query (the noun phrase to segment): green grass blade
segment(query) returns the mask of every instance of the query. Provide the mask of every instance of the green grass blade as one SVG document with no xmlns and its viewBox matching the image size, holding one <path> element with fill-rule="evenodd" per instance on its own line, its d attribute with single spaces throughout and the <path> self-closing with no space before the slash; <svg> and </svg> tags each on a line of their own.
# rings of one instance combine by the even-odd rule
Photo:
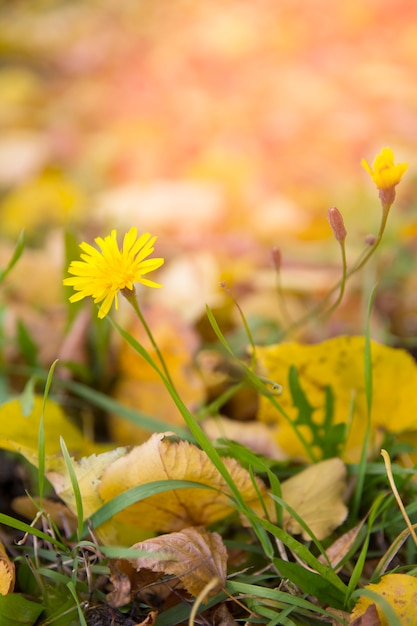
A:
<svg viewBox="0 0 417 626">
<path fill-rule="evenodd" d="M 372 307 L 376 292 L 376 287 L 374 287 L 371 293 L 369 300 L 367 314 L 367 321 L 365 337 L 364 362 L 364 378 L 367 409 L 367 421 L 366 430 L 363 443 L 359 465 L 356 486 L 353 501 L 353 508 L 352 512 L 356 519 L 359 515 L 359 510 L 363 492 L 365 479 L 370 435 L 372 404 L 373 389 L 372 370 L 371 337 L 370 339 L 370 323 Z"/>
<path fill-rule="evenodd" d="M 315 604 L 299 596 L 284 592 L 276 588 L 272 588 L 229 580 L 226 586 L 227 590 L 232 594 L 242 594 L 247 596 L 251 596 L 269 600 L 309 611 L 313 612 L 314 614 L 326 616 L 330 615 L 326 610 Z"/>
<path fill-rule="evenodd" d="M 0 523 L 15 529 L 29 535 L 32 535 L 37 537 L 56 546 L 58 551 L 64 551 L 67 549 L 65 545 L 54 537 L 44 532 L 37 528 L 19 520 L 5 514 L 0 513 Z"/>
<path fill-rule="evenodd" d="M 76 589 L 72 581 L 68 581 L 66 585 L 74 599 L 77 607 L 79 620 L 79 625 L 82 626 L 88 626 L 84 616 L 84 614 L 77 595 Z"/>
<path fill-rule="evenodd" d="M 0 283 L 2 282 L 13 268 L 18 261 L 22 254 L 24 250 L 25 244 L 25 234 L 23 229 L 19 234 L 12 256 L 7 265 L 4 269 L 0 270 Z"/>
<path fill-rule="evenodd" d="M 93 528 L 97 528 L 104 523 L 129 506 L 147 498 L 151 496 L 176 489 L 194 488 L 211 489 L 217 491 L 214 487 L 194 481 L 182 480 L 159 480 L 134 487 L 119 494 L 106 503 L 88 519 Z"/>
<path fill-rule="evenodd" d="M 40 502 L 42 503 L 45 481 L 45 444 L 44 421 L 44 416 L 47 400 L 49 393 L 55 368 L 59 360 L 55 360 L 51 366 L 46 381 L 44 393 L 38 433 L 38 476 L 39 494 Z"/>
<path fill-rule="evenodd" d="M 163 421 L 133 409 L 124 406 L 107 395 L 78 382 L 57 380 L 56 383 L 71 391 L 94 405 L 108 412 L 114 413 L 130 422 L 151 432 L 163 432 L 170 431 L 174 432 L 183 439 L 190 439 L 190 434 L 188 430 L 177 425 Z"/>
<path fill-rule="evenodd" d="M 369 598 L 374 603 L 382 610 L 385 619 L 385 623 L 391 626 L 404 626 L 405 622 L 401 619 L 387 600 L 383 596 L 374 591 L 366 588 L 364 589 L 357 590 L 352 594 L 352 598 L 356 598 L 363 597 Z"/>
<path fill-rule="evenodd" d="M 369 514 L 367 533 L 361 550 L 358 557 L 356 557 L 355 565 L 350 577 L 346 592 L 345 601 L 347 606 L 351 600 L 354 591 L 358 585 L 363 572 L 367 556 L 371 533 L 374 525 L 375 520 L 386 500 L 385 494 L 380 493 L 376 499 Z"/>
<path fill-rule="evenodd" d="M 73 466 L 72 461 L 70 456 L 66 445 L 62 437 L 60 437 L 60 444 L 66 466 L 70 479 L 73 491 L 76 504 L 77 517 L 78 531 L 78 539 L 80 540 L 82 535 L 83 529 L 83 503 L 80 489 L 76 473 Z"/>
</svg>

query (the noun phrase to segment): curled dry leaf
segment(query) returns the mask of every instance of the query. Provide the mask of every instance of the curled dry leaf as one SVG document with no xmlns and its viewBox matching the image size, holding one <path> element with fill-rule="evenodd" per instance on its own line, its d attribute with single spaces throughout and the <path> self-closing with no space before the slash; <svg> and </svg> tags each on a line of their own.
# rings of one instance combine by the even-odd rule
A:
<svg viewBox="0 0 417 626">
<path fill-rule="evenodd" d="M 110 563 L 110 572 L 111 570 L 110 581 L 115 589 L 107 594 L 106 600 L 109 605 L 113 607 L 121 607 L 130 603 L 132 595 L 131 596 L 132 585 L 130 576 L 125 572 L 122 571 L 111 562 Z"/>
<path fill-rule="evenodd" d="M 15 567 L 13 563 L 9 558 L 6 552 L 4 545 L 0 541 L 0 594 L 3 595 L 13 592 L 15 581 Z"/>
<path fill-rule="evenodd" d="M 346 519 L 348 510 L 344 503 L 343 498 L 346 486 L 345 482 L 346 468 L 343 462 L 337 458 L 333 458 L 318 463 L 311 466 L 292 477 L 282 483 L 282 499 L 297 512 L 318 539 L 322 540 L 327 536 Z M 293 534 L 301 534 L 307 541 L 310 537 L 288 511 L 284 511 L 283 516 L 284 529 Z"/>
<path fill-rule="evenodd" d="M 339 571 L 341 563 L 352 547 L 358 536 L 360 531 L 364 524 L 365 520 L 364 518 L 360 523 L 345 533 L 330 545 L 326 550 L 327 559 L 326 560 L 322 554 L 317 559 L 324 564 L 330 561 L 330 564 L 335 571 Z"/>
<path fill-rule="evenodd" d="M 195 597 L 213 580 L 217 580 L 217 584 L 212 588 L 208 595 L 214 595 L 224 586 L 226 578 L 227 552 L 221 537 L 218 533 L 210 532 L 201 527 L 190 527 L 178 532 L 171 533 L 143 541 L 133 546 L 137 549 L 149 551 L 153 556 L 144 556 L 137 559 L 136 566 L 138 570 L 144 568 L 178 577 L 188 592 Z"/>
<path fill-rule="evenodd" d="M 173 592 L 171 588 L 166 581 L 159 581 L 163 578 L 163 573 L 157 573 L 143 569 L 138 571 L 131 562 L 125 559 L 110 560 L 109 563 L 111 573 L 110 580 L 113 586 L 113 590 L 108 593 L 106 597 L 106 602 L 112 607 L 121 607 L 130 603 L 134 597 L 137 602 L 145 604 L 160 611 L 164 610 L 166 601 L 172 596 Z"/>
<path fill-rule="evenodd" d="M 176 531 L 191 526 L 206 526 L 227 516 L 233 511 L 229 498 L 230 490 L 218 471 L 204 451 L 189 442 L 170 437 L 171 433 L 160 434 L 156 433 L 142 445 L 134 448 L 127 454 L 118 459 L 105 470 L 100 483 L 97 488 L 101 499 L 106 502 L 129 488 L 160 480 L 190 480 L 213 488 L 212 489 L 192 488 L 174 489 L 149 497 L 126 508 L 117 515 L 116 519 L 136 527 L 156 532 L 167 532 Z M 247 470 L 241 467 L 235 459 L 225 458 L 223 461 L 243 498 L 251 506 L 260 508 L 258 494 Z M 263 481 L 257 480 L 257 488 L 262 496 L 268 493 Z"/>
</svg>

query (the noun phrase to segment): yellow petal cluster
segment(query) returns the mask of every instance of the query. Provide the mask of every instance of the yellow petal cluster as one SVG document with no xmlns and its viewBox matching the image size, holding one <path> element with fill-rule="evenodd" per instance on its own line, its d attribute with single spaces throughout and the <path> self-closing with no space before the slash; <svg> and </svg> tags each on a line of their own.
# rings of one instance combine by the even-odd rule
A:
<svg viewBox="0 0 417 626">
<path fill-rule="evenodd" d="M 385 147 L 381 151 L 375 158 L 372 169 L 365 159 L 362 159 L 361 163 L 365 170 L 369 173 L 377 188 L 383 190 L 392 189 L 400 182 L 408 167 L 407 163 L 394 164 L 394 154 L 391 148 Z"/>
<path fill-rule="evenodd" d="M 63 285 L 72 286 L 77 293 L 70 297 L 70 302 L 75 302 L 87 297 L 92 297 L 95 303 L 101 303 L 98 314 L 98 318 L 104 318 L 108 313 L 114 301 L 117 310 L 118 306 L 118 292 L 125 289 L 133 292 L 134 283 L 138 282 L 150 287 L 158 288 L 162 285 L 142 277 L 146 274 L 159 268 L 164 262 L 163 258 L 146 259 L 153 252 L 156 239 L 146 232 L 137 238 L 137 228 L 132 227 L 124 237 L 122 249 L 118 247 L 116 230 L 112 230 L 111 234 L 104 238 L 98 237 L 94 240 L 99 247 L 100 251 L 84 241 L 80 246 L 84 253 L 81 257 L 82 261 L 73 261 L 67 271 L 74 276 L 64 279 Z"/>
</svg>

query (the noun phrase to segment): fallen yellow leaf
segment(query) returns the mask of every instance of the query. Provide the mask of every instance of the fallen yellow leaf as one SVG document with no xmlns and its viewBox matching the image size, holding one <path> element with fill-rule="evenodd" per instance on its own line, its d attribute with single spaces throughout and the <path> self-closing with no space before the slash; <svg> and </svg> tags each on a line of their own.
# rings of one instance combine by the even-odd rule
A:
<svg viewBox="0 0 417 626">
<path fill-rule="evenodd" d="M 344 463 L 339 458 L 332 458 L 311 466 L 285 481 L 281 484 L 282 498 L 301 517 L 317 538 L 321 540 L 330 535 L 333 530 L 341 524 L 346 518 L 348 510 L 343 501 L 343 497 L 346 487 L 345 479 L 346 475 L 346 469 Z M 284 509 L 283 520 L 284 529 L 291 534 L 301 534 L 306 541 L 311 537 L 304 531 L 296 520 L 292 517 L 288 511 Z"/>
<path fill-rule="evenodd" d="M 12 592 L 14 588 L 15 580 L 15 567 L 13 563 L 9 558 L 6 552 L 4 545 L 0 541 L 0 595 L 6 595 Z"/>
<path fill-rule="evenodd" d="M 330 386 L 334 395 L 334 405 L 333 424 L 347 423 L 349 419 L 349 408 L 354 398 L 354 412 L 343 455 L 344 460 L 355 462 L 359 459 L 367 421 L 364 366 L 365 337 L 337 337 L 315 345 L 305 345 L 290 343 L 257 348 L 256 352 L 261 373 L 282 386 L 284 392 L 276 399 L 292 420 L 297 419 L 297 410 L 293 402 L 288 382 L 290 366 L 295 366 L 299 375 L 300 384 L 313 410 L 312 420 L 317 424 L 323 424 L 325 412 L 325 387 Z M 417 429 L 417 398 L 414 391 L 417 385 L 417 367 L 411 356 L 403 350 L 391 348 L 371 341 L 373 384 L 373 396 L 371 418 L 371 449 L 376 449 L 384 431 L 399 433 Z M 264 422 L 277 425 L 276 437 L 279 445 L 289 456 L 306 458 L 306 453 L 293 428 L 273 406 L 266 397 L 261 397 L 258 418 Z M 307 425 L 300 425 L 299 429 L 307 441 L 311 441 L 311 431 Z"/>
<path fill-rule="evenodd" d="M 378 596 L 385 600 L 394 611 L 397 618 L 401 626 L 415 626 L 417 623 L 417 579 L 409 575 L 396 573 L 384 575 L 379 583 L 366 585 L 365 589 L 375 593 L 375 599 L 367 597 L 361 597 L 353 609 L 351 616 L 351 624 L 357 619 L 363 616 L 369 606 L 375 604 L 380 622 L 382 626 L 390 626 L 390 622 L 386 615 L 382 603 L 378 603 Z"/>
<path fill-rule="evenodd" d="M 226 438 L 235 441 L 257 453 L 278 460 L 284 460 L 282 452 L 274 440 L 272 429 L 266 424 L 255 421 L 244 422 L 237 420 L 221 416 L 206 418 L 201 424 L 204 431 L 211 440 L 215 440 L 221 438 Z"/>
<path fill-rule="evenodd" d="M 122 455 L 126 453 L 126 448 L 116 448 L 116 449 L 97 455 L 82 458 L 78 461 L 72 460 L 73 469 L 76 475 L 82 499 L 84 520 L 88 518 L 100 508 L 104 503 L 98 490 L 101 477 L 106 468 Z M 67 505 L 73 513 L 77 514 L 76 502 L 72 485 L 64 459 L 60 457 L 47 457 L 46 462 L 46 475 L 58 495 Z M 126 545 L 150 535 L 148 534 L 140 534 L 137 527 L 133 529 L 111 518 L 96 530 L 96 534 L 103 543 Z"/>
<path fill-rule="evenodd" d="M 43 404 L 43 397 L 35 395 L 32 409 L 29 415 L 24 415 L 21 403 L 16 399 L 4 403 L 0 408 L 0 419 L 2 426 L 0 436 L 0 448 L 2 448 L 20 453 L 30 462 L 36 466 L 38 465 L 38 446 L 39 428 Z M 51 456 L 61 452 L 60 443 L 61 435 L 70 451 L 83 454 L 92 452 L 93 444 L 85 438 L 79 429 L 71 423 L 62 410 L 54 401 L 47 399 L 44 414 L 44 433 L 45 455 Z"/>
<path fill-rule="evenodd" d="M 159 480 L 188 480 L 212 487 L 213 489 L 189 488 L 166 491 L 163 495 L 151 496 L 128 507 L 119 513 L 115 518 L 130 525 L 156 532 L 169 532 L 181 530 L 189 526 L 206 526 L 227 516 L 234 510 L 230 502 L 230 490 L 218 471 L 203 450 L 188 442 L 169 437 L 173 433 L 157 433 L 140 446 L 133 448 L 130 452 L 113 462 L 104 472 L 97 488 L 101 499 L 106 502 L 129 488 Z M 259 507 L 259 497 L 248 472 L 234 459 L 226 457 L 223 461 L 240 492 L 242 497 L 250 506 Z M 268 491 L 262 481 L 257 480 L 257 486 L 261 495 L 265 495 Z"/>
</svg>

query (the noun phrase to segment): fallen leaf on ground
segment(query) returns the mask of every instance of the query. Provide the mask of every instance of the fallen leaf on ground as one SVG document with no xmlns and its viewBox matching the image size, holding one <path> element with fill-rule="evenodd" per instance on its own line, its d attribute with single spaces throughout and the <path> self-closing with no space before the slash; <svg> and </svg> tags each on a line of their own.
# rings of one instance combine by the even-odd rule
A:
<svg viewBox="0 0 417 626">
<path fill-rule="evenodd" d="M 266 424 L 254 421 L 244 422 L 220 416 L 205 419 L 201 424 L 202 428 L 211 440 L 222 438 L 233 440 L 247 447 L 256 453 L 278 460 L 284 460 L 285 457 L 275 441 L 273 437 L 273 430 Z"/>
<path fill-rule="evenodd" d="M 82 458 L 78 461 L 72 459 L 72 465 L 77 478 L 82 500 L 84 520 L 88 518 L 100 508 L 104 503 L 98 490 L 101 477 L 106 468 L 127 451 L 124 447 L 100 454 Z M 76 501 L 72 484 L 63 457 L 49 457 L 45 459 L 46 467 L 46 476 L 54 488 L 56 493 L 67 505 L 73 513 L 77 514 Z M 149 533 L 140 534 L 137 527 L 132 528 L 112 518 L 95 530 L 98 538 L 105 544 L 119 544 L 126 545 L 137 540 L 139 534 L 141 539 L 147 537 Z"/>
<path fill-rule="evenodd" d="M 338 567 L 349 551 L 352 547 L 365 521 L 363 519 L 359 524 L 345 533 L 331 544 L 326 550 L 327 559 L 326 560 L 322 554 L 317 559 L 325 565 L 329 561 L 331 566 L 336 572 Z"/>
<path fill-rule="evenodd" d="M 380 618 L 379 618 L 377 609 L 375 604 L 370 604 L 367 608 L 364 613 L 352 621 L 350 622 L 350 626 L 382 626 Z M 338 622 L 335 626 L 339 626 Z"/>
<path fill-rule="evenodd" d="M 138 571 L 131 562 L 124 558 L 109 561 L 110 573 L 111 571 L 110 580 L 113 586 L 113 590 L 106 595 L 106 602 L 112 607 L 122 607 L 131 602 L 133 597 L 139 602 L 159 610 L 165 609 L 165 603 L 167 599 L 172 600 L 173 591 L 166 581 L 160 581 L 163 577 L 163 573 L 156 573 L 149 570 L 142 569 Z M 174 604 L 178 603 L 178 598 L 176 597 Z"/>
<path fill-rule="evenodd" d="M 212 611 L 211 618 L 213 626 L 239 626 L 237 621 L 233 617 L 229 611 L 225 602 L 224 602 L 217 605 Z"/>
<path fill-rule="evenodd" d="M 365 589 L 375 593 L 388 603 L 395 613 L 401 626 L 414 626 L 417 622 L 417 578 L 406 574 L 394 574 L 383 575 L 379 583 L 366 585 Z M 377 611 L 381 626 L 390 626 L 390 622 L 384 611 L 383 605 L 378 603 L 378 599 L 364 596 L 359 599 L 352 612 L 351 617 L 351 624 L 359 623 L 354 621 L 363 616 L 370 605 L 376 605 Z"/>
<path fill-rule="evenodd" d="M 215 595 L 224 585 L 226 580 L 227 552 L 221 537 L 218 533 L 210 532 L 201 527 L 190 527 L 177 532 L 159 536 L 136 544 L 133 548 L 152 552 L 153 556 L 144 556 L 137 559 L 135 565 L 138 570 L 143 568 L 172 575 L 179 578 L 188 592 L 195 597 L 212 581 L 216 580 L 217 584 L 208 592 L 208 596 Z"/>
<path fill-rule="evenodd" d="M 346 488 L 346 469 L 344 464 L 338 457 L 320 462 L 309 467 L 285 481 L 281 484 L 282 498 L 303 520 L 320 541 L 327 536 L 347 518 L 348 510 L 342 499 Z M 307 541 L 310 537 L 288 511 L 284 509 L 283 518 L 284 529 L 291 534 L 301 534 Z"/>
<path fill-rule="evenodd" d="M 0 408 L 0 420 L 2 425 L 0 437 L 0 448 L 17 452 L 23 455 L 28 461 L 37 467 L 38 461 L 38 448 L 39 428 L 43 405 L 43 397 L 35 395 L 30 412 L 26 415 L 19 399 L 14 399 L 3 404 Z M 45 455 L 50 456 L 61 452 L 60 437 L 64 439 L 68 449 L 73 452 L 84 453 L 93 451 L 93 444 L 86 439 L 78 428 L 72 424 L 58 404 L 48 399 L 45 406 L 44 417 L 44 435 Z"/>
<path fill-rule="evenodd" d="M 4 545 L 0 541 L 0 595 L 6 595 L 12 592 L 14 588 L 15 580 L 15 567 L 13 562 L 9 558 L 5 549 Z"/>
<path fill-rule="evenodd" d="M 313 410 L 312 420 L 316 425 L 324 424 L 326 400 L 325 390 L 329 385 L 334 395 L 333 424 L 347 423 L 349 419 L 349 408 L 354 397 L 354 412 L 343 455 L 344 460 L 355 462 L 359 460 L 367 422 L 364 364 L 365 337 L 341 337 L 313 345 L 290 343 L 257 348 L 258 363 L 261 373 L 282 386 L 284 391 L 276 400 L 294 422 L 298 415 L 290 390 L 288 378 L 290 367 L 295 366 L 299 376 L 299 382 Z M 371 346 L 373 381 L 373 396 L 371 418 L 371 444 L 375 449 L 384 431 L 399 433 L 417 429 L 417 397 L 413 391 L 417 385 L 417 367 L 412 357 L 405 351 L 378 344 L 372 340 Z M 266 398 L 261 397 L 258 417 L 261 421 L 277 425 L 277 442 L 283 450 L 293 457 L 307 458 L 305 449 L 291 426 Z M 307 441 L 311 441 L 311 430 L 308 425 L 300 424 L 299 429 Z"/>
<path fill-rule="evenodd" d="M 116 519 L 136 527 L 156 532 L 170 532 L 180 530 L 190 526 L 206 526 L 227 516 L 234 510 L 230 502 L 230 489 L 205 452 L 193 444 L 170 436 L 172 433 L 156 433 L 142 445 L 134 448 L 110 465 L 104 472 L 97 488 L 101 499 L 106 502 L 129 488 L 160 480 L 188 480 L 212 487 L 212 489 L 196 488 L 175 489 L 151 496 L 128 507 L 117 515 Z M 228 470 L 242 497 L 250 507 L 259 507 L 259 498 L 248 471 L 233 458 L 224 458 L 223 461 Z M 267 489 L 263 482 L 258 479 L 256 485 L 261 495 L 266 495 Z"/>
</svg>

